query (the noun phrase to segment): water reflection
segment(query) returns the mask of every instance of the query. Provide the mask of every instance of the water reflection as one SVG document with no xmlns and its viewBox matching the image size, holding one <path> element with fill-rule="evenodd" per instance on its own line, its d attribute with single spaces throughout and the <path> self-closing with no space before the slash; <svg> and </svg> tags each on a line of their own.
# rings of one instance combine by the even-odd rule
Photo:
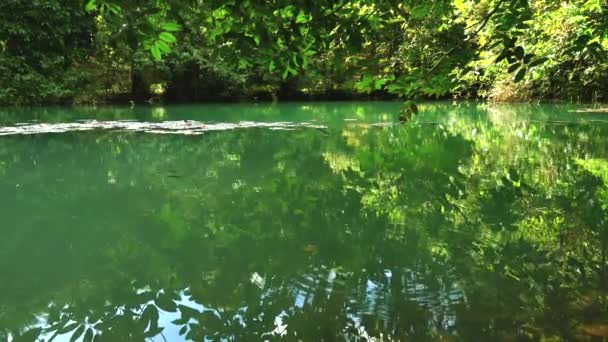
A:
<svg viewBox="0 0 608 342">
<path fill-rule="evenodd" d="M 276 121 L 307 116 L 329 126 L 330 135 L 314 130 L 276 131 L 261 129 L 210 133 L 203 136 L 160 136 L 113 132 L 84 132 L 55 135 L 9 136 L 0 138 L 0 275 L 0 337 L 27 340 L 73 337 L 102 341 L 147 340 L 300 340 L 304 341 L 365 340 L 581 340 L 604 335 L 606 321 L 606 211 L 608 207 L 608 126 L 577 117 L 564 126 L 569 108 L 556 107 L 490 108 L 475 104 L 426 106 L 422 116 L 409 125 L 371 126 L 385 112 L 366 105 L 310 105 L 306 108 L 296 105 L 273 107 L 257 115 Z M 164 115 L 171 120 L 180 109 L 168 109 Z M 191 117 L 208 108 L 192 108 Z M 224 113 L 236 109 L 218 107 Z"/>
</svg>

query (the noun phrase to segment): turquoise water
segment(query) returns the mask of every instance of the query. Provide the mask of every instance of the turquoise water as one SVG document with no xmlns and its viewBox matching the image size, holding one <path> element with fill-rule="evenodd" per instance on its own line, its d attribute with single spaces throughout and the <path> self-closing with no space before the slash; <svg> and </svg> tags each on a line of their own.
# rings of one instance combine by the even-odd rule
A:
<svg viewBox="0 0 608 342">
<path fill-rule="evenodd" d="M 526 105 L 492 106 L 475 103 L 422 103 L 419 114 L 411 123 L 397 124 L 399 103 L 293 103 L 148 107 L 50 108 L 0 109 L 0 341 L 38 340 L 153 341 L 298 341 L 440 341 L 587 340 L 608 337 L 606 253 L 608 238 L 608 116 L 574 112 L 580 105 Z"/>
</svg>

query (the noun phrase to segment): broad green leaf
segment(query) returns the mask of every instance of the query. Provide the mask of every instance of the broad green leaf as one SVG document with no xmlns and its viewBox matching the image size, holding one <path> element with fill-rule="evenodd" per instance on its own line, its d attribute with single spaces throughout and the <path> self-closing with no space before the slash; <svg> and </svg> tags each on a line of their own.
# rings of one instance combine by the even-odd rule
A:
<svg viewBox="0 0 608 342">
<path fill-rule="evenodd" d="M 296 18 L 296 23 L 304 23 L 308 22 L 308 17 L 301 9 Z"/>
<path fill-rule="evenodd" d="M 150 51 L 155 60 L 159 61 L 162 60 L 162 56 L 158 46 L 157 45 L 153 45 L 152 47 L 151 45 Z"/>
<path fill-rule="evenodd" d="M 120 14 L 122 10 L 120 6 L 116 4 L 107 4 L 107 6 L 110 11 L 111 12 L 116 15 Z"/>
<path fill-rule="evenodd" d="M 89 12 L 95 10 L 97 8 L 97 4 L 96 0 L 90 0 L 86 5 L 85 10 Z"/>
<path fill-rule="evenodd" d="M 165 42 L 161 40 L 156 40 L 155 43 L 158 48 L 163 52 L 168 53 L 172 51 L 171 47 Z"/>
<path fill-rule="evenodd" d="M 168 43 L 173 43 L 177 41 L 175 36 L 171 33 L 167 32 L 161 32 L 159 36 L 159 38 Z"/>
<path fill-rule="evenodd" d="M 161 28 L 165 31 L 169 31 L 173 32 L 182 30 L 181 29 L 181 26 L 178 24 L 174 22 L 169 22 L 162 25 L 161 24 Z"/>
</svg>

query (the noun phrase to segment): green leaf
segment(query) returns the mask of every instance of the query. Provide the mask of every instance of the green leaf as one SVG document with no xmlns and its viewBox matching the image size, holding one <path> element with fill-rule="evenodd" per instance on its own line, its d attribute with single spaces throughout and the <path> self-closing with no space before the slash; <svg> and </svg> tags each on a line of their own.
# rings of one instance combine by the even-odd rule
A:
<svg viewBox="0 0 608 342">
<path fill-rule="evenodd" d="M 506 49 L 502 51 L 499 56 L 495 59 L 495 63 L 498 63 L 505 59 L 509 56 L 510 51 Z"/>
<path fill-rule="evenodd" d="M 83 324 L 81 324 L 72 335 L 69 341 L 72 342 L 74 342 L 84 333 L 85 327 Z"/>
<path fill-rule="evenodd" d="M 170 31 L 172 32 L 179 31 L 182 29 L 180 25 L 174 22 L 169 22 L 162 25 L 161 24 L 161 28 L 165 31 Z"/>
<path fill-rule="evenodd" d="M 89 0 L 87 4 L 86 5 L 85 10 L 88 12 L 90 12 L 96 9 L 97 7 L 97 5 L 96 0 Z"/>
<path fill-rule="evenodd" d="M 94 337 L 92 328 L 89 327 L 86 331 L 82 340 L 82 342 L 91 342 L 93 340 L 93 336 Z"/>
<path fill-rule="evenodd" d="M 57 334 L 60 335 L 71 331 L 75 329 L 79 326 L 79 323 L 77 322 L 73 322 L 75 323 L 68 324 L 66 325 L 62 328 L 57 331 Z"/>
<path fill-rule="evenodd" d="M 528 64 L 535 55 L 533 54 L 526 54 L 523 59 L 523 63 L 526 64 Z"/>
<path fill-rule="evenodd" d="M 189 326 L 185 325 L 179 330 L 179 335 L 181 336 L 185 334 L 187 331 L 188 327 Z"/>
<path fill-rule="evenodd" d="M 118 15 L 120 14 L 122 9 L 121 8 L 119 5 L 115 4 L 107 4 L 108 9 L 113 13 L 113 14 Z"/>
<path fill-rule="evenodd" d="M 517 83 L 521 81 L 524 77 L 526 73 L 526 68 L 521 68 L 517 73 L 514 78 L 514 82 Z"/>
<path fill-rule="evenodd" d="M 546 62 L 549 59 L 548 58 L 544 58 L 539 58 L 531 62 L 528 66 L 531 68 L 542 64 Z"/>
<path fill-rule="evenodd" d="M 269 72 L 271 73 L 276 69 L 276 65 L 274 61 L 270 61 L 268 68 Z"/>
<path fill-rule="evenodd" d="M 175 302 L 167 295 L 161 294 L 155 301 L 155 303 L 158 307 L 167 312 L 176 312 L 177 308 L 177 306 Z"/>
<path fill-rule="evenodd" d="M 296 23 L 306 23 L 308 21 L 308 17 L 301 9 L 296 18 Z"/>
<path fill-rule="evenodd" d="M 167 32 L 161 32 L 159 36 L 160 39 L 168 43 L 173 43 L 177 41 L 176 37 L 171 33 Z"/>
<path fill-rule="evenodd" d="M 155 44 L 153 45 L 152 45 L 150 49 L 151 53 L 155 60 L 159 61 L 162 60 L 162 56 L 158 46 Z"/>
<path fill-rule="evenodd" d="M 512 65 L 508 68 L 508 73 L 512 73 L 514 72 L 521 67 L 521 64 L 520 63 L 516 63 Z"/>
<path fill-rule="evenodd" d="M 143 319 L 146 323 L 146 327 L 149 323 L 150 326 L 156 326 L 158 325 L 159 315 L 158 308 L 154 305 L 149 304 L 151 305 L 147 305 L 147 306 L 142 314 L 142 321 Z"/>
<path fill-rule="evenodd" d="M 172 51 L 171 47 L 165 42 L 161 40 L 157 40 L 156 42 L 155 40 L 155 45 L 163 52 L 168 53 Z"/>
<path fill-rule="evenodd" d="M 515 56 L 520 60 L 523 59 L 525 52 L 522 46 L 517 46 L 514 51 Z"/>
<path fill-rule="evenodd" d="M 158 335 L 165 329 L 161 327 L 156 326 L 158 327 L 153 327 L 148 330 L 143 336 L 146 338 L 150 338 Z"/>
</svg>

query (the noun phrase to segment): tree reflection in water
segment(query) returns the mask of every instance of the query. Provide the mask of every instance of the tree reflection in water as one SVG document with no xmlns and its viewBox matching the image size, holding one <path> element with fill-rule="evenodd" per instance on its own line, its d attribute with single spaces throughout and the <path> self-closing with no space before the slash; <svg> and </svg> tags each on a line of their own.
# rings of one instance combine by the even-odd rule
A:
<svg viewBox="0 0 608 342">
<path fill-rule="evenodd" d="M 358 121 L 342 121 L 354 111 L 337 106 L 341 120 L 331 119 L 331 135 L 312 129 L 273 131 L 262 129 L 215 133 L 198 137 L 138 135 L 134 133 L 91 132 L 4 138 L 0 139 L 0 213 L 2 220 L 0 248 L 0 336 L 18 341 L 80 338 L 86 341 L 167 340 L 300 340 L 304 341 L 365 340 L 577 340 L 604 335 L 606 318 L 606 212 L 608 201 L 607 124 L 557 121 L 552 107 L 529 108 L 439 105 L 422 107 L 420 117 L 413 124 L 383 127 L 371 126 L 360 109 Z"/>
</svg>

